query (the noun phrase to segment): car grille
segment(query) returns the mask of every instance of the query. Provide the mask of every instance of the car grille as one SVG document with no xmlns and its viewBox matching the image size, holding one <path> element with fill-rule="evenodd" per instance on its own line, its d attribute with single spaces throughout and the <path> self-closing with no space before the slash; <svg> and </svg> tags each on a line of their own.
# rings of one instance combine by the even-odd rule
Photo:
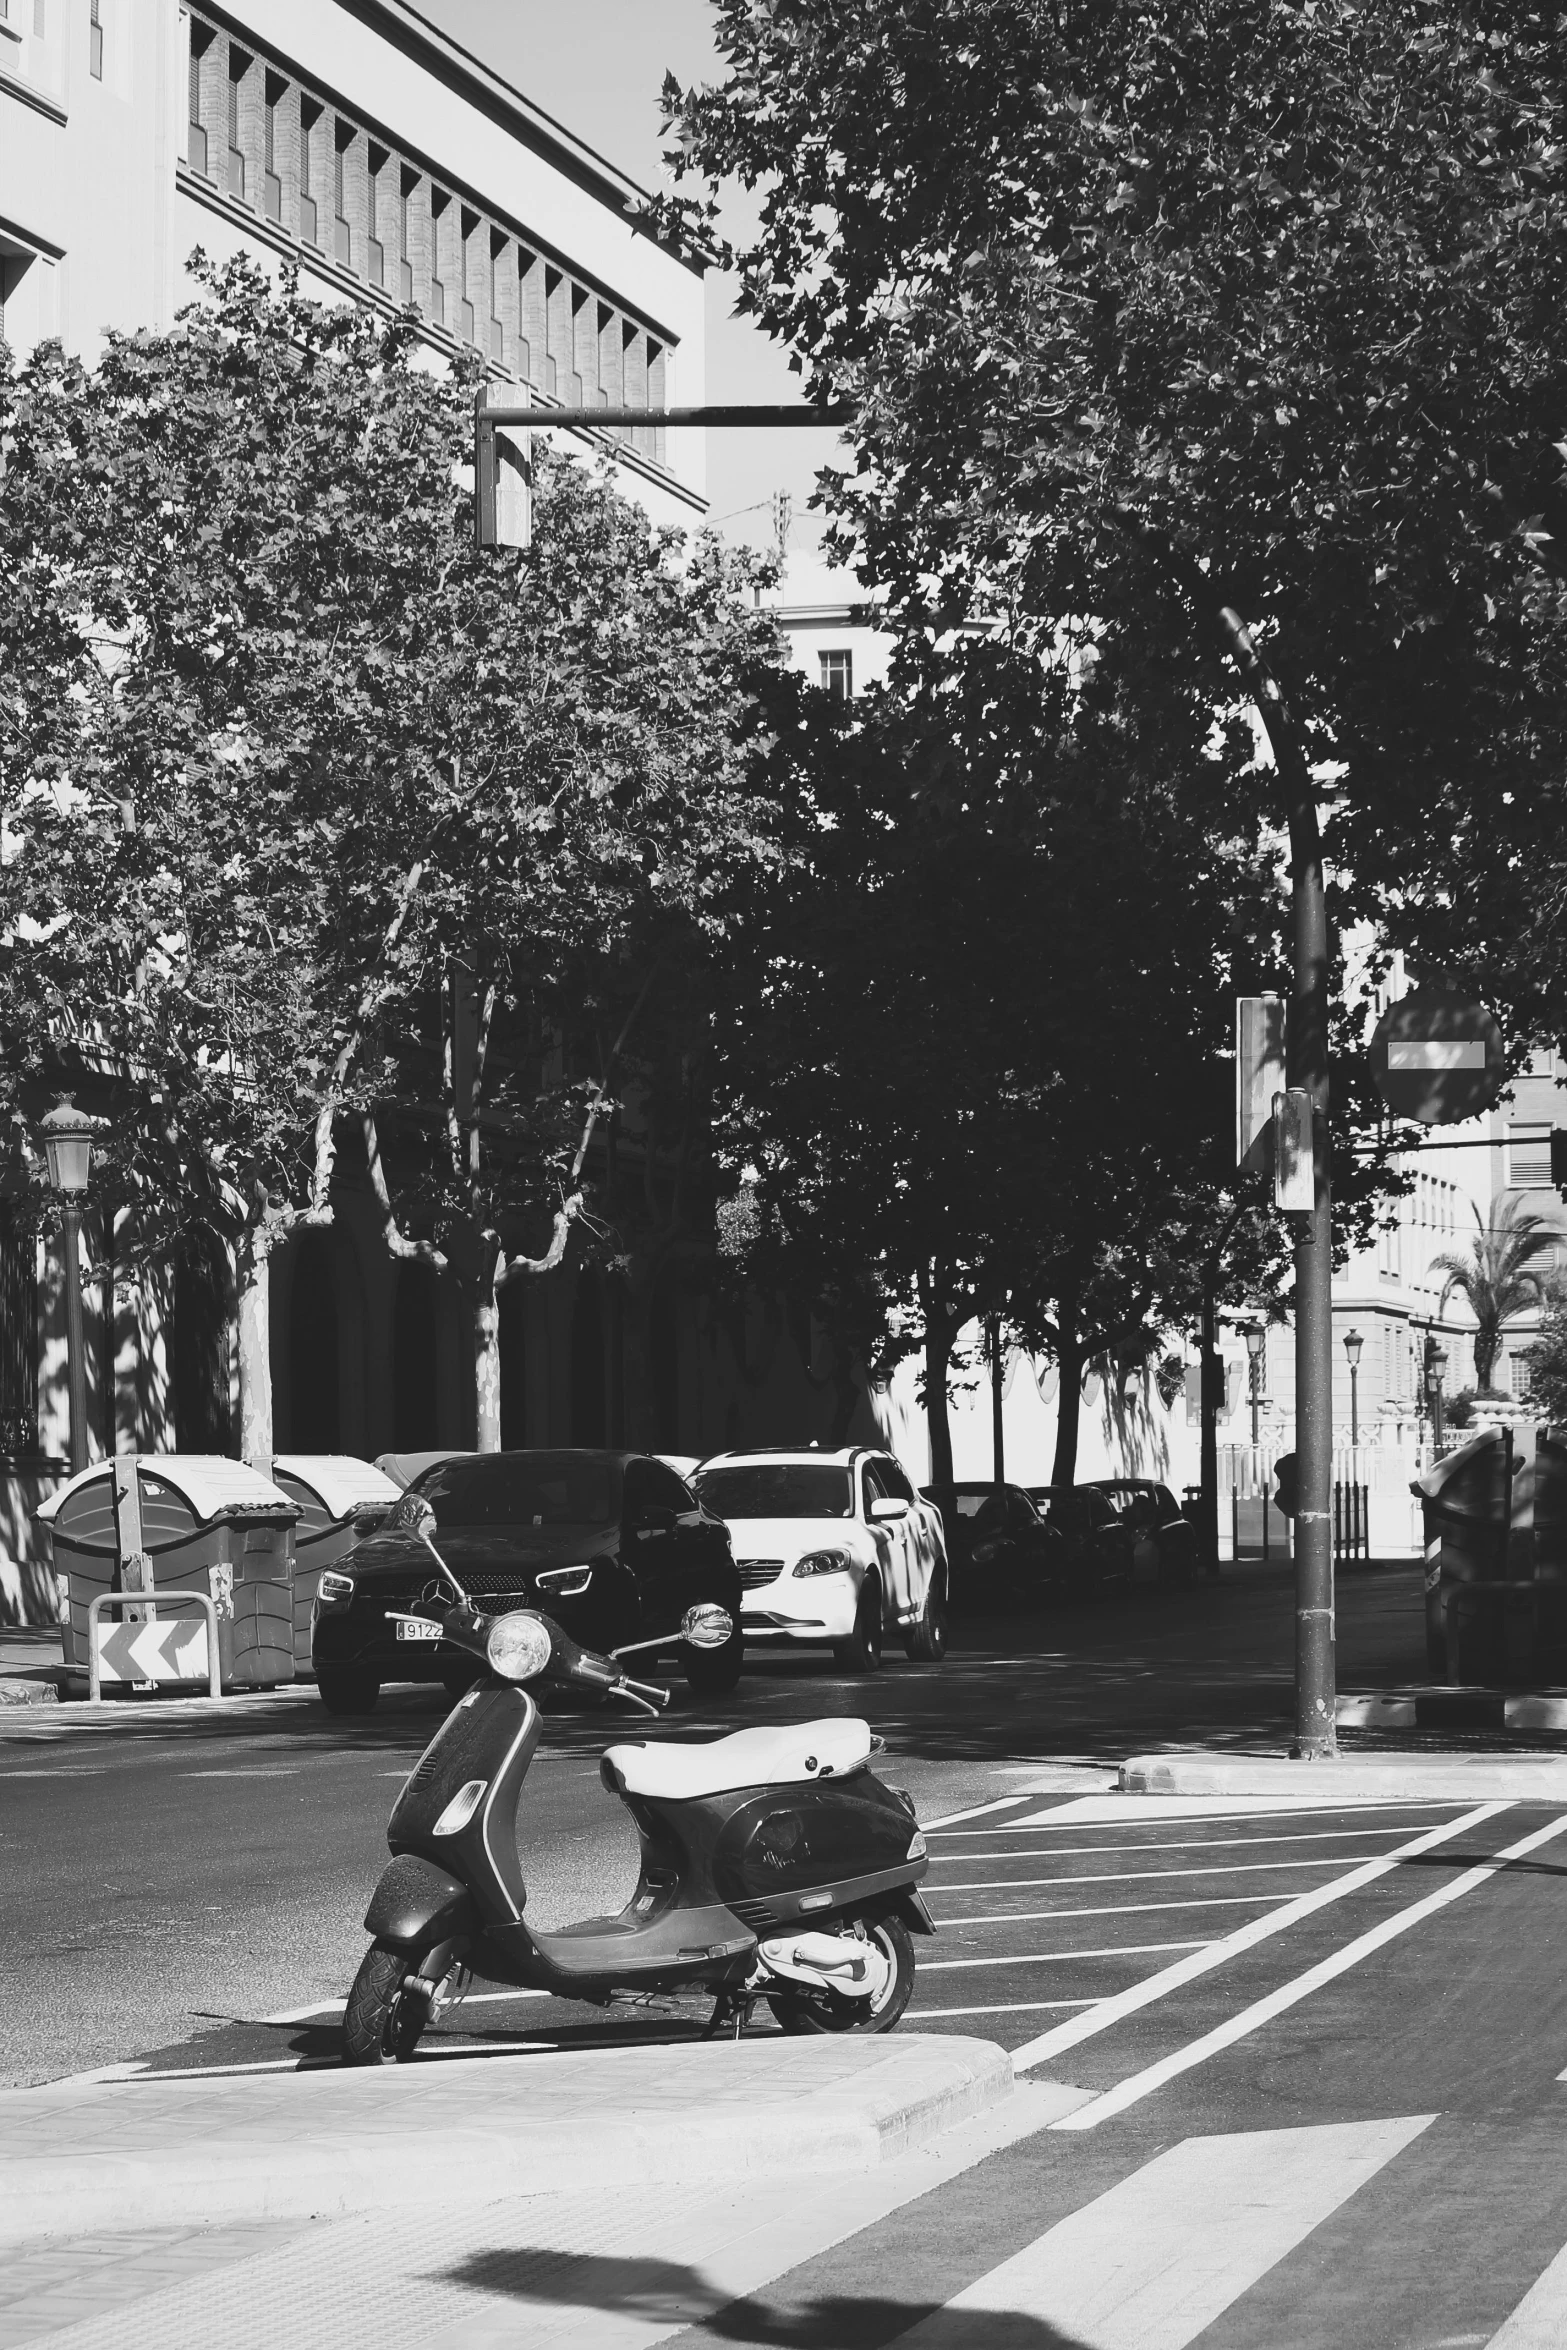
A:
<svg viewBox="0 0 1567 2350">
<path fill-rule="evenodd" d="M 736 1561 L 742 1589 L 753 1590 L 771 1584 L 782 1574 L 784 1563 L 782 1559 L 758 1559 Z"/>
</svg>

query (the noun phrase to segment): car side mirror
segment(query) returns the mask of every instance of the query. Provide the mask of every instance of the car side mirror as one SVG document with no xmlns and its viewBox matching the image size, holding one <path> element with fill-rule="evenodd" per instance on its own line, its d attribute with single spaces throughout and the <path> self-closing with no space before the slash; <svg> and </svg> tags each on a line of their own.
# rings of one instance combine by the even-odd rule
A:
<svg viewBox="0 0 1567 2350">
<path fill-rule="evenodd" d="M 874 1500 L 871 1505 L 870 1516 L 872 1521 L 887 1521 L 901 1519 L 909 1514 L 909 1504 L 904 1500 L 890 1497 Z"/>
</svg>

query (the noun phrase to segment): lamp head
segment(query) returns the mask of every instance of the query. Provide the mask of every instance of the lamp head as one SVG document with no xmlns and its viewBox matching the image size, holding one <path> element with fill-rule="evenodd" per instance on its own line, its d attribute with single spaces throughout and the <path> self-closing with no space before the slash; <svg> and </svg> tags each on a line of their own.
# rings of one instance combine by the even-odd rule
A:
<svg viewBox="0 0 1567 2350">
<path fill-rule="evenodd" d="M 1429 1356 L 1429 1370 L 1434 1385 L 1440 1386 L 1448 1368 L 1449 1358 L 1445 1349 L 1439 1345 L 1434 1345 Z"/>
<path fill-rule="evenodd" d="M 1361 1357 L 1364 1340 L 1359 1332 L 1352 1330 L 1345 1334 L 1343 1341 L 1344 1350 L 1351 1369 L 1357 1367 Z"/>
<path fill-rule="evenodd" d="M 1263 1326 L 1259 1323 L 1252 1322 L 1243 1326 L 1243 1334 L 1248 1354 L 1254 1364 L 1258 1361 L 1263 1349 L 1265 1334 Z"/>
<path fill-rule="evenodd" d="M 66 1195 L 80 1195 L 88 1189 L 95 1121 L 76 1108 L 65 1096 L 41 1120 L 50 1185 L 56 1192 Z"/>
</svg>

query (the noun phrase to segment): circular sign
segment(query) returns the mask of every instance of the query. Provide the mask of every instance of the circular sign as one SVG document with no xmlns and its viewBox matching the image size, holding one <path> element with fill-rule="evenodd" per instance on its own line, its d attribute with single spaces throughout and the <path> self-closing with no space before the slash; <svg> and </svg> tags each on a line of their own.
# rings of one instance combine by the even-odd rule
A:
<svg viewBox="0 0 1567 2350">
<path fill-rule="evenodd" d="M 1487 1007 L 1444 989 L 1426 986 L 1388 1007 L 1377 1026 L 1370 1045 L 1373 1076 L 1382 1097 L 1394 1114 L 1429 1125 L 1461 1123 L 1495 1105 L 1505 1079 L 1505 1050 L 1501 1031 Z"/>
</svg>

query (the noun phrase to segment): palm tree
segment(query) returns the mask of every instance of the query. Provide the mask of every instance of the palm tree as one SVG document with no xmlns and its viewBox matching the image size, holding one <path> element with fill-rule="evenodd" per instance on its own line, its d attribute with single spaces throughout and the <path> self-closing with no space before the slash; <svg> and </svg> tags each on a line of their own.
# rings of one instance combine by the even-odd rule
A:
<svg viewBox="0 0 1567 2350">
<path fill-rule="evenodd" d="M 1439 1318 L 1453 1293 L 1465 1296 L 1475 1320 L 1474 1352 L 1477 1388 L 1483 1395 L 1492 1392 L 1491 1383 L 1504 1324 L 1529 1308 L 1543 1305 L 1547 1286 L 1547 1272 L 1530 1269 L 1541 1259 L 1552 1256 L 1559 1235 L 1512 1197 L 1492 1202 L 1489 1221 L 1482 1224 L 1476 1209 L 1477 1232 L 1469 1257 L 1449 1252 L 1435 1256 L 1430 1265 L 1446 1275 L 1438 1310 Z"/>
</svg>

